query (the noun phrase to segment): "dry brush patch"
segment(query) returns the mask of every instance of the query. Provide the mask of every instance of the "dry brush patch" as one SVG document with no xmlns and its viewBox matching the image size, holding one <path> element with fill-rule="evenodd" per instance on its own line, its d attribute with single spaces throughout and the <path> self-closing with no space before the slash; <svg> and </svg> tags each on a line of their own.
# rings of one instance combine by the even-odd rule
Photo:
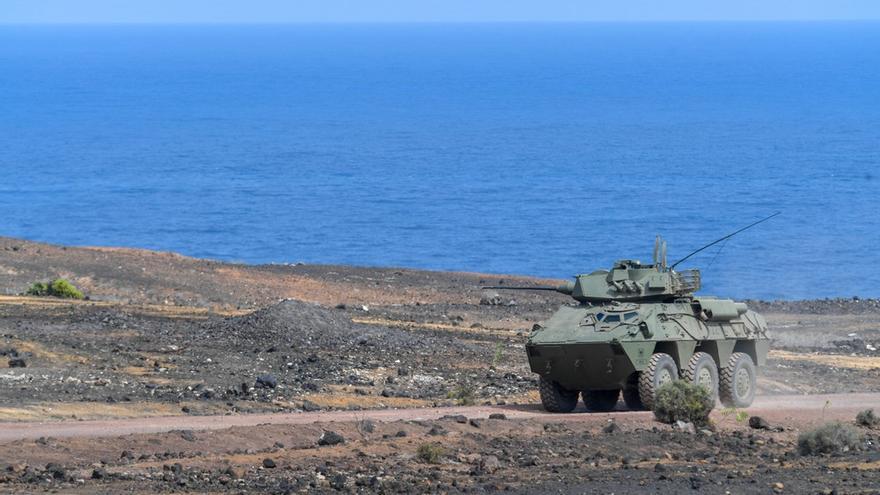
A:
<svg viewBox="0 0 880 495">
<path fill-rule="evenodd" d="M 863 436 L 859 431 L 850 425 L 837 421 L 833 421 L 803 432 L 798 437 L 797 443 L 799 454 L 806 455 L 833 454 L 858 450 L 862 448 Z"/>
<path fill-rule="evenodd" d="M 111 419 L 134 418 L 156 416 L 168 416 L 181 414 L 180 406 L 174 404 L 150 402 L 137 402 L 112 404 L 95 402 L 47 402 L 17 407 L 0 407 L 0 420 L 20 422 L 66 420 L 88 420 Z"/>
<path fill-rule="evenodd" d="M 880 356 L 875 357 L 871 356 L 855 356 L 831 354 L 807 353 L 797 353 L 788 351 L 776 350 L 770 350 L 768 357 L 771 359 L 776 359 L 786 361 L 804 361 L 823 365 L 831 367 L 845 368 L 870 371 L 880 369 Z"/>
<path fill-rule="evenodd" d="M 856 423 L 857 425 L 869 428 L 876 428 L 880 427 L 880 417 L 875 413 L 873 409 L 868 409 L 859 412 L 856 417 Z"/>
<path fill-rule="evenodd" d="M 714 407 L 715 400 L 704 387 L 682 380 L 675 380 L 660 387 L 657 391 L 653 409 L 655 417 L 660 421 L 666 423 L 673 423 L 680 421 L 692 423 L 698 426 L 704 426 L 709 424 L 709 415 Z"/>
</svg>

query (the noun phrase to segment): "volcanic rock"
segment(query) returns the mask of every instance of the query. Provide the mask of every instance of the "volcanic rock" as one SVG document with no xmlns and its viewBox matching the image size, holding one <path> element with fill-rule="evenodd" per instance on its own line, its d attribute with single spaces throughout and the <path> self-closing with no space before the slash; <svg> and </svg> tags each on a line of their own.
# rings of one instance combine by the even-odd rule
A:
<svg viewBox="0 0 880 495">
<path fill-rule="evenodd" d="M 323 446 L 328 446 L 340 444 L 346 442 L 343 436 L 333 431 L 324 431 L 322 435 L 318 441 L 318 445 Z"/>
<path fill-rule="evenodd" d="M 766 420 L 759 416 L 751 416 L 748 422 L 749 426 L 754 429 L 771 429 L 771 426 Z"/>
</svg>

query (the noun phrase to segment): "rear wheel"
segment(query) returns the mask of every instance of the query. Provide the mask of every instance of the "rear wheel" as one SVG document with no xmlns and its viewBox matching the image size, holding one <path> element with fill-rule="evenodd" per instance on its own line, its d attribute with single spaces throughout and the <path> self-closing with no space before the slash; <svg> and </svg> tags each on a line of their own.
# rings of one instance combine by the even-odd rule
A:
<svg viewBox="0 0 880 495">
<path fill-rule="evenodd" d="M 697 352 L 692 357 L 683 371 L 683 378 L 690 382 L 704 387 L 710 394 L 714 401 L 718 399 L 719 378 L 717 365 L 713 358 L 708 353 L 702 352 Z"/>
<path fill-rule="evenodd" d="M 567 413 L 572 411 L 576 407 L 579 395 L 577 391 L 570 391 L 563 388 L 556 382 L 541 376 L 539 383 L 539 391 L 543 407 L 549 412 L 556 413 Z"/>
<path fill-rule="evenodd" d="M 607 412 L 613 410 L 617 403 L 620 395 L 620 390 L 614 389 L 616 390 L 588 390 L 582 391 L 582 397 L 588 411 L 595 412 Z"/>
<path fill-rule="evenodd" d="M 652 409 L 657 390 L 663 385 L 678 379 L 678 369 L 674 359 L 669 354 L 663 353 L 654 353 L 647 368 L 640 373 L 639 378 L 639 396 L 643 405 L 647 409 Z"/>
<path fill-rule="evenodd" d="M 639 373 L 636 372 L 630 375 L 624 388 L 622 395 L 628 409 L 634 411 L 638 411 L 646 409 L 640 398 L 639 389 Z"/>
<path fill-rule="evenodd" d="M 720 398 L 723 405 L 727 407 L 745 408 L 751 405 L 756 391 L 756 367 L 750 356 L 744 353 L 732 353 L 727 365 L 720 373 Z"/>
</svg>

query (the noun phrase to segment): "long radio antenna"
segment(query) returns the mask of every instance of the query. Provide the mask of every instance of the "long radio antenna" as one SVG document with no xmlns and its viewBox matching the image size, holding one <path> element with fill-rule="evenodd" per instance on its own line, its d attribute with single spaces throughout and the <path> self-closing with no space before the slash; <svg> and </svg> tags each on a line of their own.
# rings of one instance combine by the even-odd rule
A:
<svg viewBox="0 0 880 495">
<path fill-rule="evenodd" d="M 734 232 L 703 246 L 677 261 L 668 268 L 671 270 L 673 269 L 679 264 L 696 254 L 720 242 L 730 238 L 737 234 L 757 225 L 781 214 L 781 212 L 776 212 L 776 213 L 757 221 Z"/>
</svg>

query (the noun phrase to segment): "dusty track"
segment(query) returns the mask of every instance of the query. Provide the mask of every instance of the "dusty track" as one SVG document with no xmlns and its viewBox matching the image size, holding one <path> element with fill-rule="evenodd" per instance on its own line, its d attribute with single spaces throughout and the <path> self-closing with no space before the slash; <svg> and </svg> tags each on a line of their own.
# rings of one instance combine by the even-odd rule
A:
<svg viewBox="0 0 880 495">
<path fill-rule="evenodd" d="M 537 406 L 461 406 L 453 407 L 298 413 L 204 416 L 184 416 L 141 418 L 105 421 L 8 423 L 0 425 L 0 442 L 47 437 L 104 437 L 131 434 L 158 433 L 184 429 L 207 430 L 270 424 L 305 424 L 333 422 L 353 422 L 367 419 L 385 422 L 403 420 L 434 420 L 446 415 L 464 415 L 470 418 L 486 418 L 489 414 L 500 412 L 513 419 L 533 419 L 601 423 L 612 417 L 618 419 L 643 420 L 647 424 L 651 422 L 650 412 L 617 411 L 610 413 L 578 413 L 562 415 L 546 413 Z M 817 418 L 834 419 L 852 418 L 857 411 L 870 407 L 880 407 L 880 393 L 838 394 L 803 396 L 780 396 L 760 397 L 748 411 L 772 419 L 785 419 L 798 423 L 809 422 Z M 721 409 L 715 411 L 716 419 L 723 417 L 724 413 Z"/>
</svg>

